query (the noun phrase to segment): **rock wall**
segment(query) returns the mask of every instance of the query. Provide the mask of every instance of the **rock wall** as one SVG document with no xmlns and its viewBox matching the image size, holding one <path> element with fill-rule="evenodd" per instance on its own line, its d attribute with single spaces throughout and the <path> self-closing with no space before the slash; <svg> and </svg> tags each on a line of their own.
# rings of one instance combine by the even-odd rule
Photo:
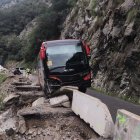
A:
<svg viewBox="0 0 140 140">
<path fill-rule="evenodd" d="M 67 18 L 64 24 L 64 30 L 62 31 L 61 38 L 69 37 L 82 39 L 89 43 L 91 48 L 91 59 L 90 64 L 93 71 L 93 87 L 101 89 L 107 92 L 115 93 L 121 96 L 126 96 L 126 94 L 129 98 L 136 97 L 136 101 L 140 100 L 140 25 L 140 0 L 79 0 Z"/>
</svg>

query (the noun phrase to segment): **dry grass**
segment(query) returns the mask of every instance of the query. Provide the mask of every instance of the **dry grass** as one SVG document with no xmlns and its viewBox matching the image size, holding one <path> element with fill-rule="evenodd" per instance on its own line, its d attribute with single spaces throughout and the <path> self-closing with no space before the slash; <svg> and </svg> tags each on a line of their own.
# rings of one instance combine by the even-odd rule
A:
<svg viewBox="0 0 140 140">
<path fill-rule="evenodd" d="M 4 106 L 3 101 L 5 97 L 5 94 L 3 92 L 2 94 L 0 90 L 0 111 L 4 109 Z M 0 73 L 0 87 L 1 85 L 7 78 L 6 74 Z"/>
<path fill-rule="evenodd" d="M 0 93 L 0 111 L 4 109 L 4 105 L 3 101 L 6 95 L 4 93 Z"/>
<path fill-rule="evenodd" d="M 6 74 L 0 73 L 0 85 L 5 81 L 7 77 Z"/>
<path fill-rule="evenodd" d="M 138 10 L 135 8 L 134 8 L 128 12 L 127 18 L 127 22 L 130 23 L 134 20 L 137 14 Z"/>
</svg>

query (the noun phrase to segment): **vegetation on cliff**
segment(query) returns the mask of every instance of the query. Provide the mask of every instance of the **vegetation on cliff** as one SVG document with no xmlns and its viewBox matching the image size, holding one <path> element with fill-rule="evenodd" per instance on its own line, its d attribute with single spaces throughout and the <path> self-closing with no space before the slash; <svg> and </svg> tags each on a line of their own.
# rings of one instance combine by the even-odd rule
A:
<svg viewBox="0 0 140 140">
<path fill-rule="evenodd" d="M 140 0 L 104 0 L 100 1 L 96 0 L 78 0 L 77 4 L 69 15 L 64 25 L 64 29 L 60 37 L 64 38 L 68 34 L 74 38 L 81 38 L 90 44 L 91 50 L 91 59 L 90 64 L 92 68 L 93 72 L 93 87 L 109 93 L 117 94 L 120 97 L 126 98 L 130 99 L 135 98 L 135 102 L 140 102 L 140 46 L 140 33 L 139 35 L 140 29 Z M 80 10 L 84 8 L 86 10 Z"/>
</svg>

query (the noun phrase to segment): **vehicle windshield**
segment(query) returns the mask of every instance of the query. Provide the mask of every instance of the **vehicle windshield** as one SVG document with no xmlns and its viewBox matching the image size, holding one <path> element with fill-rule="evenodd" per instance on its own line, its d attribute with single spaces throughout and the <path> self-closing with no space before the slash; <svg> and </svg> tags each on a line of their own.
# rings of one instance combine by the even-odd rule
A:
<svg viewBox="0 0 140 140">
<path fill-rule="evenodd" d="M 81 44 L 71 44 L 73 45 L 69 44 L 59 44 L 55 45 L 49 47 L 48 45 L 47 49 L 47 53 L 46 51 L 48 59 L 47 64 L 49 68 L 52 68 L 64 66 L 64 67 L 67 66 L 78 65 L 85 64 L 86 60 L 85 54 L 84 54 L 82 49 Z"/>
</svg>

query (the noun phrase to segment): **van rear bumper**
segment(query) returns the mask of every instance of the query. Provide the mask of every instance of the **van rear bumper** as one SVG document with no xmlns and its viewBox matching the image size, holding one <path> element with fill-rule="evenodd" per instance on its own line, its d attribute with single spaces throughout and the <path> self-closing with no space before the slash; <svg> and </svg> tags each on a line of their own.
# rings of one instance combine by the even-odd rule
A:
<svg viewBox="0 0 140 140">
<path fill-rule="evenodd" d="M 78 81 L 68 82 L 62 83 L 61 87 L 62 86 L 74 86 L 86 88 L 91 87 L 91 80 L 86 80 L 88 81 Z"/>
</svg>

